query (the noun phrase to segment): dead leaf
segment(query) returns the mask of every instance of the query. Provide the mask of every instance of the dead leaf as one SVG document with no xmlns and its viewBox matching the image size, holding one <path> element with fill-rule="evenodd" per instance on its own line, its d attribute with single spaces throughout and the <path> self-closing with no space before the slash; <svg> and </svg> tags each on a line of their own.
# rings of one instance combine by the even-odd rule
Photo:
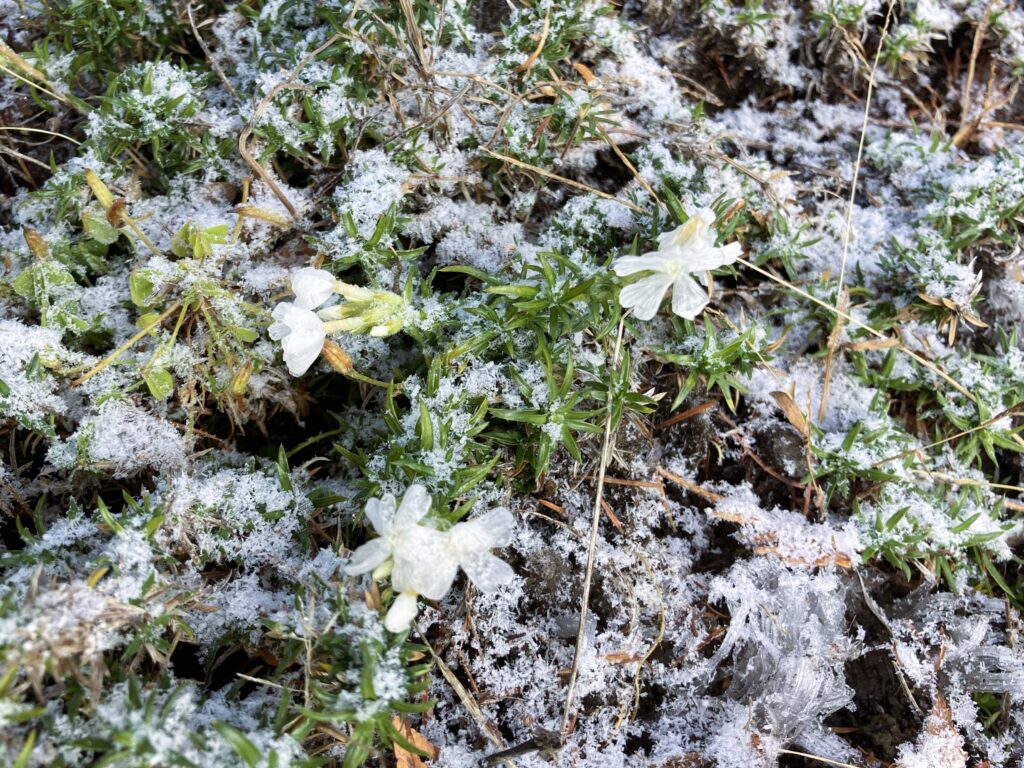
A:
<svg viewBox="0 0 1024 768">
<path fill-rule="evenodd" d="M 873 339 L 852 343 L 846 346 L 849 350 L 857 352 L 887 349 L 893 348 L 899 346 L 899 340 L 890 338 L 884 339 Z"/>
<path fill-rule="evenodd" d="M 791 396 L 785 392 L 781 391 L 773 391 L 770 394 L 783 412 L 790 424 L 796 428 L 801 435 L 807 435 L 809 432 L 809 424 L 805 415 L 799 408 Z"/>
<path fill-rule="evenodd" d="M 596 78 L 592 71 L 585 65 L 579 62 L 574 62 L 572 65 L 573 69 L 577 71 L 588 85 L 593 82 Z"/>
<path fill-rule="evenodd" d="M 376 580 L 373 580 L 370 590 L 364 590 L 364 596 L 365 602 L 368 608 L 373 611 L 379 611 L 381 607 L 381 595 Z"/>
<path fill-rule="evenodd" d="M 43 260 L 49 258 L 49 250 L 45 240 L 39 232 L 28 228 L 23 228 L 23 237 L 31 253 L 36 259 Z"/>
<path fill-rule="evenodd" d="M 435 759 L 438 755 L 438 749 L 424 737 L 400 718 L 396 716 L 392 720 L 392 724 L 399 733 L 412 745 L 430 755 L 429 759 Z M 428 768 L 423 758 L 403 748 L 396 742 L 393 747 L 397 768 Z"/>
</svg>

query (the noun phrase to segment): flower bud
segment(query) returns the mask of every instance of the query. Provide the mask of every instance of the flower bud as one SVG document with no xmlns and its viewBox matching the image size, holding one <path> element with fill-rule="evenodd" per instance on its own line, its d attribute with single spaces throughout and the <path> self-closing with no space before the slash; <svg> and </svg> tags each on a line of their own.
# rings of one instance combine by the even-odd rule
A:
<svg viewBox="0 0 1024 768">
<path fill-rule="evenodd" d="M 330 340 L 326 340 L 321 351 L 322 356 L 332 367 L 336 371 L 344 375 L 351 373 L 354 369 L 351 359 L 339 345 Z"/>
</svg>

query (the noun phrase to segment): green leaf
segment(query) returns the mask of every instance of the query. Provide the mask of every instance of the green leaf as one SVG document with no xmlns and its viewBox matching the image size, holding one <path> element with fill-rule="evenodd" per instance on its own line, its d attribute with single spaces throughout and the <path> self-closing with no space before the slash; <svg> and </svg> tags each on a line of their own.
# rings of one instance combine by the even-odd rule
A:
<svg viewBox="0 0 1024 768">
<path fill-rule="evenodd" d="M 531 299 L 536 296 L 540 289 L 537 285 L 519 284 L 510 284 L 506 285 L 494 286 L 487 289 L 488 293 L 521 298 Z"/>
<path fill-rule="evenodd" d="M 291 492 L 293 488 L 290 477 L 290 468 L 286 451 L 282 443 L 279 447 L 278 458 L 276 464 L 277 475 L 279 484 L 284 491 Z"/>
<path fill-rule="evenodd" d="M 30 267 L 23 270 L 13 281 L 12 286 L 16 294 L 28 300 L 34 300 L 35 287 L 34 270 Z"/>
<path fill-rule="evenodd" d="M 120 533 L 124 530 L 122 525 L 114 518 L 109 509 L 101 498 L 97 498 L 97 507 L 100 515 L 106 525 L 116 533 Z M 135 678 L 130 678 L 131 680 Z"/>
<path fill-rule="evenodd" d="M 129 285 L 130 293 L 133 303 L 140 307 L 147 306 L 153 292 L 154 287 L 154 283 L 144 271 L 136 270 L 130 274 L 129 281 Z"/>
<path fill-rule="evenodd" d="M 251 768 L 257 768 L 261 759 L 260 751 L 242 732 L 224 722 L 216 721 L 212 725 L 224 739 L 246 763 Z"/>
<path fill-rule="evenodd" d="M 543 425 L 547 423 L 549 419 L 549 415 L 545 413 L 533 411 L 523 411 L 511 409 L 499 408 L 489 408 L 489 412 L 495 417 L 504 419 L 510 421 L 526 423 L 537 425 Z"/>
<path fill-rule="evenodd" d="M 421 444 L 424 450 L 431 451 L 434 445 L 433 432 L 433 423 L 430 416 L 429 410 L 425 402 L 421 399 L 419 402 L 419 410 L 420 416 L 418 424 Z"/>
<path fill-rule="evenodd" d="M 31 730 L 26 739 L 23 747 L 19 754 L 19 755 L 12 768 L 25 768 L 35 743 L 36 737 L 36 730 Z"/>
<path fill-rule="evenodd" d="M 163 400 L 173 393 L 174 389 L 174 382 L 170 373 L 162 368 L 153 368 L 143 371 L 142 375 L 151 394 L 158 400 Z"/>
<path fill-rule="evenodd" d="M 107 212 L 101 204 L 95 201 L 80 212 L 83 229 L 89 238 L 105 245 L 110 245 L 120 237 L 121 231 L 111 225 L 107 217 Z"/>
<path fill-rule="evenodd" d="M 497 284 L 501 281 L 495 276 L 476 268 L 463 265 L 454 265 L 441 268 L 437 271 L 444 273 L 461 273 L 469 275 L 478 279 L 486 284 L 491 285 Z"/>
<path fill-rule="evenodd" d="M 251 329 L 239 326 L 231 326 L 229 329 L 232 334 L 240 341 L 247 343 L 255 342 L 259 338 L 259 334 L 255 331 Z"/>
<path fill-rule="evenodd" d="M 184 259 L 193 257 L 193 245 L 195 234 L 195 225 L 189 221 L 180 228 L 171 241 L 171 249 L 173 254 L 179 258 Z"/>
</svg>

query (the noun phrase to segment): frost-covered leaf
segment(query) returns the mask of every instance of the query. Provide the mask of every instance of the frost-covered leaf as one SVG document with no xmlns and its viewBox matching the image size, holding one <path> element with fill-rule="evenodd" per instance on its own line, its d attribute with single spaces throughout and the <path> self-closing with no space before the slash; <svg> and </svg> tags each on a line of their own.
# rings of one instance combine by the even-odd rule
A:
<svg viewBox="0 0 1024 768">
<path fill-rule="evenodd" d="M 167 370 L 157 367 L 144 369 L 142 374 L 150 393 L 158 400 L 164 400 L 174 392 L 174 381 L 172 376 Z"/>
<path fill-rule="evenodd" d="M 81 211 L 81 218 L 84 231 L 92 239 L 104 245 L 110 245 L 117 241 L 120 235 L 120 230 L 110 224 L 106 209 L 98 203 L 93 203 Z"/>
</svg>

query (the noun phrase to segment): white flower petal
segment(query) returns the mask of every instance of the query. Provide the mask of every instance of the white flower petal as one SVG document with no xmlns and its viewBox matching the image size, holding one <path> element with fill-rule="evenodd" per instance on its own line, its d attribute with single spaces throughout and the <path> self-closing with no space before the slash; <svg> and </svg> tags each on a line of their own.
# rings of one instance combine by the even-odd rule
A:
<svg viewBox="0 0 1024 768">
<path fill-rule="evenodd" d="M 702 311 L 709 301 L 707 293 L 692 277 L 685 275 L 673 281 L 672 310 L 675 314 L 686 319 L 693 320 Z"/>
<path fill-rule="evenodd" d="M 510 543 L 515 524 L 514 516 L 507 509 L 499 507 L 471 520 L 456 525 L 449 532 L 451 544 L 461 560 L 464 555 L 506 546 Z"/>
<path fill-rule="evenodd" d="M 716 215 L 713 209 L 709 207 L 705 207 L 695 212 L 691 218 L 696 218 L 701 220 L 706 227 L 710 228 L 716 223 Z"/>
<path fill-rule="evenodd" d="M 695 248 L 700 248 L 714 245 L 714 235 L 709 226 L 715 221 L 712 212 L 710 224 L 703 211 L 699 211 L 690 217 L 686 222 L 670 232 L 661 234 L 658 239 L 659 245 L 659 251 L 664 252 L 674 249 L 689 250 Z"/>
<path fill-rule="evenodd" d="M 661 251 L 647 252 L 640 256 L 621 256 L 612 263 L 612 268 L 618 276 L 626 276 L 645 271 L 664 271 L 667 259 Z"/>
<path fill-rule="evenodd" d="M 634 316 L 642 320 L 648 320 L 654 317 L 672 281 L 672 277 L 663 273 L 656 273 L 624 287 L 620 292 L 619 299 L 621 306 L 628 308 L 632 307 Z"/>
<path fill-rule="evenodd" d="M 716 245 L 715 214 L 711 208 L 703 208 L 692 213 L 684 224 L 659 236 L 659 250 L 639 256 L 622 256 L 614 262 L 613 268 L 618 275 L 626 275 L 644 271 L 653 273 L 623 288 L 619 297 L 621 306 L 633 309 L 634 316 L 643 321 L 655 317 L 669 285 L 673 287 L 672 308 L 674 313 L 687 319 L 694 319 L 708 303 L 708 298 L 694 278 L 704 279 L 705 273 L 736 261 L 742 254 L 742 246 L 736 242 L 720 247 Z"/>
<path fill-rule="evenodd" d="M 721 266 L 733 263 L 743 255 L 742 245 L 735 241 L 719 248 L 719 255 L 722 260 Z"/>
<path fill-rule="evenodd" d="M 384 625 L 387 630 L 396 634 L 405 631 L 410 627 L 418 612 L 417 596 L 415 592 L 402 592 L 395 599 L 384 620 Z"/>
<path fill-rule="evenodd" d="M 400 526 L 413 525 L 426 516 L 430 509 L 432 500 L 426 488 L 419 484 L 414 484 L 407 489 L 403 497 L 394 519 L 394 526 Z"/>
<path fill-rule="evenodd" d="M 275 321 L 267 331 L 273 339 L 281 341 L 284 359 L 292 376 L 302 376 L 315 361 L 319 355 L 326 338 L 326 333 L 322 321 L 310 310 L 291 303 L 279 303 L 271 314 Z"/>
<path fill-rule="evenodd" d="M 291 287 L 295 297 L 295 302 L 299 307 L 310 309 L 318 307 L 330 298 L 335 291 L 337 281 L 332 274 L 324 270 L 307 267 L 294 272 L 291 277 Z"/>
<path fill-rule="evenodd" d="M 396 498 L 391 494 L 386 494 L 380 498 L 373 498 L 368 501 L 365 508 L 365 515 L 377 533 L 384 536 L 392 526 L 396 509 Z"/>
<path fill-rule="evenodd" d="M 736 242 L 723 247 L 717 247 L 711 246 L 693 249 L 685 253 L 683 260 L 686 272 L 702 272 L 712 270 L 734 262 L 742 253 L 742 247 Z"/>
<path fill-rule="evenodd" d="M 346 568 L 346 572 L 350 575 L 359 575 L 373 570 L 387 559 L 391 553 L 391 548 L 386 539 L 377 538 L 363 544 L 354 551 Z"/>
<path fill-rule="evenodd" d="M 458 562 L 447 535 L 436 530 L 417 525 L 404 529 L 394 540 L 394 567 L 392 573 L 392 586 L 399 591 L 414 591 L 429 599 L 439 600 L 448 592 L 457 574 Z"/>
<path fill-rule="evenodd" d="M 515 575 L 513 569 L 504 561 L 488 552 L 477 552 L 461 561 L 461 565 L 474 585 L 483 592 L 492 592 L 499 587 L 512 581 Z"/>
</svg>

